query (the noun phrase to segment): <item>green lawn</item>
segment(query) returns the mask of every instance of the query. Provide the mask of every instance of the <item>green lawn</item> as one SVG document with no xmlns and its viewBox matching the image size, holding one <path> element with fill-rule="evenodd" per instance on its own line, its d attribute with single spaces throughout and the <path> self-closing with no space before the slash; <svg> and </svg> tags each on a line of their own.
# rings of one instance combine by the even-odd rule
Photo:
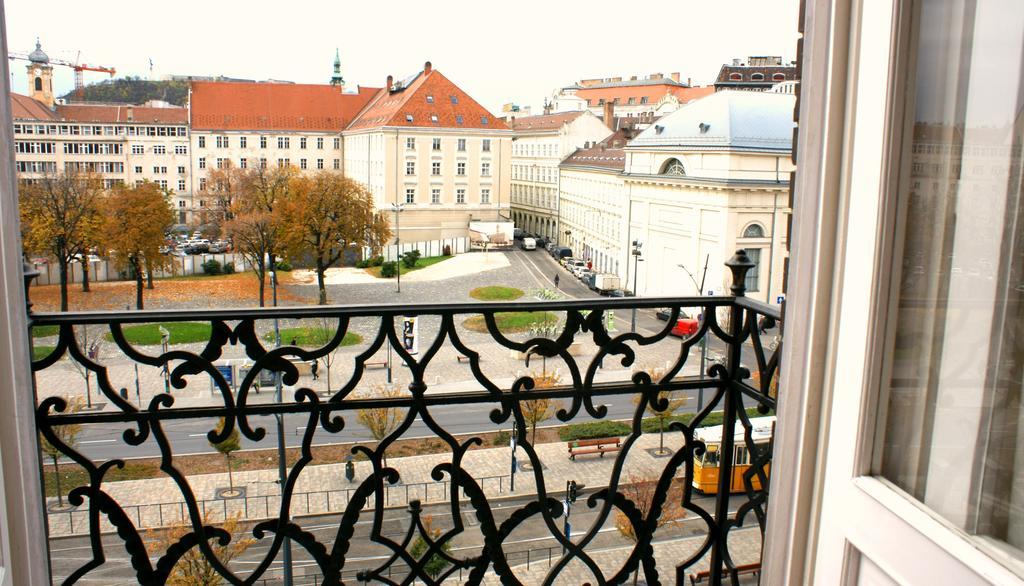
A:
<svg viewBox="0 0 1024 586">
<path fill-rule="evenodd" d="M 282 345 L 290 345 L 293 338 L 299 347 L 320 347 L 328 343 L 333 337 L 336 330 L 319 327 L 293 327 L 280 330 Z M 362 339 L 361 335 L 347 331 L 340 346 L 350 346 L 360 343 Z M 274 342 L 274 333 L 271 331 L 264 335 L 263 339 L 268 342 Z"/>
<path fill-rule="evenodd" d="M 47 357 L 55 350 L 55 346 L 33 346 L 33 360 L 37 361 Z"/>
<path fill-rule="evenodd" d="M 451 258 L 453 255 L 443 256 L 429 257 L 418 259 L 415 267 L 410 269 L 402 265 L 400 269 L 402 274 L 404 274 L 424 268 Z M 381 267 L 379 266 L 364 269 L 368 274 L 381 279 Z"/>
<path fill-rule="evenodd" d="M 33 326 L 31 329 L 31 334 L 33 338 L 49 337 L 58 335 L 59 331 L 59 326 L 55 325 L 49 325 L 45 326 Z"/>
<path fill-rule="evenodd" d="M 501 286 L 486 286 L 473 289 L 469 294 L 472 298 L 484 301 L 502 301 L 513 300 L 523 296 L 524 292 L 517 288 Z"/>
<path fill-rule="evenodd" d="M 527 331 L 533 323 L 538 322 L 550 321 L 554 322 L 558 319 L 557 315 L 551 312 L 497 312 L 495 316 L 496 323 L 500 331 L 504 333 L 517 333 Z M 464 320 L 462 325 L 467 329 L 477 332 L 487 332 L 487 326 L 483 315 L 475 315 Z"/>
<path fill-rule="evenodd" d="M 157 324 L 144 324 L 122 327 L 125 337 L 132 345 L 158 345 L 162 342 L 159 326 L 163 326 L 170 334 L 170 344 L 174 345 L 208 341 L 211 334 L 211 327 L 209 323 L 191 322 L 169 322 Z M 114 341 L 112 336 L 109 332 L 103 335 L 106 341 Z"/>
</svg>

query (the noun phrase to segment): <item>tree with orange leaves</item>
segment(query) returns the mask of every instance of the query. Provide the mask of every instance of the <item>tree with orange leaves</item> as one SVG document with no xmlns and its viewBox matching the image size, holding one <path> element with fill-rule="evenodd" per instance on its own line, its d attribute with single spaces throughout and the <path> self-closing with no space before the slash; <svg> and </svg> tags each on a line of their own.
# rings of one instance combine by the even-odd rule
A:
<svg viewBox="0 0 1024 586">
<path fill-rule="evenodd" d="M 288 249 L 296 258 L 309 253 L 314 261 L 319 291 L 319 305 L 327 304 L 327 294 L 325 284 L 325 271 L 340 261 L 346 249 L 351 246 L 368 246 L 372 242 L 386 240 L 391 232 L 386 222 L 380 223 L 375 221 L 373 194 L 363 185 L 335 171 L 321 171 L 312 176 L 300 176 L 292 178 L 289 198 L 282 206 L 284 229 L 284 239 Z M 383 230 L 385 234 L 370 234 L 376 230 Z"/>
<path fill-rule="evenodd" d="M 57 173 L 49 173 L 31 182 L 22 182 L 19 186 L 19 200 L 23 245 L 26 251 L 44 253 L 55 258 L 59 270 L 61 311 L 68 311 L 68 265 L 77 259 L 81 259 L 83 272 L 83 291 L 89 292 L 88 265 L 88 250 L 97 243 L 102 217 L 99 206 L 102 195 L 102 182 L 98 175 L 71 171 Z"/>
<path fill-rule="evenodd" d="M 115 264 L 120 270 L 127 270 L 136 282 L 136 309 L 143 309 L 143 277 L 145 270 L 154 270 L 166 265 L 169 259 L 160 252 L 166 233 L 174 223 L 174 214 L 164 194 L 156 183 L 146 181 L 134 187 L 120 186 L 114 189 L 104 202 L 106 215 L 105 228 L 107 247 L 111 250 Z"/>
</svg>

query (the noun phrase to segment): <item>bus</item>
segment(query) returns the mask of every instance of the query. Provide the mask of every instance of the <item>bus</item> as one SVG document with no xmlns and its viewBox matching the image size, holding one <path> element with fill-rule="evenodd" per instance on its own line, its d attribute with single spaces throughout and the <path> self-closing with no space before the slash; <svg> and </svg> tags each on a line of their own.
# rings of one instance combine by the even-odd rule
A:
<svg viewBox="0 0 1024 586">
<path fill-rule="evenodd" d="M 732 478 L 730 485 L 730 493 L 745 492 L 744 474 L 749 470 L 753 459 L 762 458 L 770 449 L 775 422 L 774 415 L 750 419 L 754 449 L 753 455 L 749 450 L 745 438 L 745 428 L 740 421 L 736 422 L 733 456 Z M 717 494 L 719 484 L 719 464 L 723 427 L 721 425 L 696 429 L 693 438 L 704 443 L 707 448 L 701 456 L 694 455 L 693 488 L 704 494 Z M 754 474 L 751 479 L 753 490 L 758 491 L 762 488 L 759 476 Z M 766 479 L 770 471 L 770 463 L 766 463 L 763 468 Z"/>
</svg>

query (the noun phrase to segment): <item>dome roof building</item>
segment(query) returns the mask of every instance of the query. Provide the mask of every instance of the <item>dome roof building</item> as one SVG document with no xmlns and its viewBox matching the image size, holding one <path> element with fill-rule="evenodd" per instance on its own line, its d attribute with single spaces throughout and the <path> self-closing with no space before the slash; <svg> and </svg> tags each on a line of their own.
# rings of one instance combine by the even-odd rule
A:
<svg viewBox="0 0 1024 586">
<path fill-rule="evenodd" d="M 48 56 L 41 48 L 41 44 L 37 38 L 36 46 L 35 50 L 29 54 L 29 59 L 32 63 L 41 64 L 48 64 L 49 60 Z"/>
</svg>

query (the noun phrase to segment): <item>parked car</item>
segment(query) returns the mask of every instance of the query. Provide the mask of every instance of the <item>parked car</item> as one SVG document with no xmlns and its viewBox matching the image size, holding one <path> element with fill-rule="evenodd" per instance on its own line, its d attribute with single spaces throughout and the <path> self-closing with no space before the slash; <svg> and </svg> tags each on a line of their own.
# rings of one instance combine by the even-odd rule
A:
<svg viewBox="0 0 1024 586">
<path fill-rule="evenodd" d="M 589 289 L 594 289 L 594 278 L 596 274 L 592 271 L 588 269 L 582 269 L 578 271 L 578 276 L 583 283 L 588 286 Z"/>
<path fill-rule="evenodd" d="M 521 241 L 521 246 L 522 250 L 535 250 L 537 246 L 537 243 L 535 239 L 531 237 L 524 237 Z"/>
<path fill-rule="evenodd" d="M 226 253 L 229 248 L 228 242 L 224 241 L 215 241 L 209 245 L 208 250 L 209 253 Z"/>
<path fill-rule="evenodd" d="M 548 243 L 547 239 L 543 237 L 539 237 L 535 239 L 536 241 L 536 246 L 539 248 L 545 248 Z"/>
<path fill-rule="evenodd" d="M 655 315 L 658 320 L 665 321 L 669 321 L 671 314 L 671 309 L 659 309 Z M 679 311 L 679 319 L 689 319 L 689 316 L 683 311 Z"/>
<path fill-rule="evenodd" d="M 670 335 L 681 337 L 686 337 L 695 334 L 699 328 L 699 323 L 697 319 L 682 318 L 677 320 L 670 333 Z"/>
<path fill-rule="evenodd" d="M 572 250 L 567 247 L 556 247 L 553 252 L 553 256 L 555 259 L 560 261 L 572 257 Z"/>
<path fill-rule="evenodd" d="M 565 264 L 566 268 L 575 276 L 579 277 L 579 270 L 586 267 L 586 262 L 580 259 L 573 258 Z"/>
</svg>

